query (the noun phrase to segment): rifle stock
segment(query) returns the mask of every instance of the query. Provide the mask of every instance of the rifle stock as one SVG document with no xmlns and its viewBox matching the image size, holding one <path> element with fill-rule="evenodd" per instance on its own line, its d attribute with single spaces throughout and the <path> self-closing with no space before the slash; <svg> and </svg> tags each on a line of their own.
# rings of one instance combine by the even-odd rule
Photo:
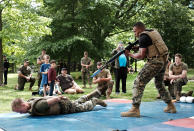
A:
<svg viewBox="0 0 194 131">
<path fill-rule="evenodd" d="M 139 42 L 138 40 L 133 43 L 131 43 L 129 42 L 127 47 L 124 49 L 126 50 L 124 50 L 119 52 L 116 54 L 109 60 L 104 64 L 106 65 L 104 65 L 99 69 L 92 74 L 91 78 L 95 77 L 97 74 L 98 74 L 105 68 L 110 64 L 113 62 L 114 62 L 114 60 L 122 54 L 126 52 L 124 51 L 127 50 L 129 50 L 130 51 L 133 47 L 134 46 Z"/>
</svg>

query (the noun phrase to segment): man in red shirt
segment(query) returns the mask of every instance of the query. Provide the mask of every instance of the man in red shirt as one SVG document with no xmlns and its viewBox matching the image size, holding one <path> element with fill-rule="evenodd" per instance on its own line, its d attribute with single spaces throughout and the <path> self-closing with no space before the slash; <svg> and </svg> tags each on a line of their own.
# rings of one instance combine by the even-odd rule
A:
<svg viewBox="0 0 194 131">
<path fill-rule="evenodd" d="M 57 61 L 53 60 L 50 62 L 51 66 L 50 69 L 48 71 L 48 82 L 50 87 L 49 96 L 52 96 L 53 94 L 54 87 L 56 78 L 56 70 L 55 69 L 57 65 L 56 66 L 56 62 Z"/>
</svg>

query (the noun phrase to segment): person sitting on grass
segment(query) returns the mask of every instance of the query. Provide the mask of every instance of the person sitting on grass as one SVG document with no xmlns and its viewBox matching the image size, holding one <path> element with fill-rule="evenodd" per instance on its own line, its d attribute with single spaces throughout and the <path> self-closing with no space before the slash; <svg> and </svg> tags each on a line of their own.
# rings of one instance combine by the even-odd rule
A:
<svg viewBox="0 0 194 131">
<path fill-rule="evenodd" d="M 16 99 L 12 101 L 11 108 L 12 106 L 12 111 L 20 113 L 28 113 L 32 115 L 33 116 L 42 116 L 53 115 L 66 114 L 80 112 L 84 112 L 93 110 L 93 109 L 96 105 L 100 105 L 104 107 L 108 106 L 107 105 L 104 101 L 101 100 L 96 98 L 92 98 L 92 99 L 88 101 L 81 99 L 77 99 L 79 100 L 72 101 L 65 97 L 61 96 L 48 96 L 50 97 L 33 98 L 27 101 L 24 101 L 24 100 L 20 98 L 16 98 Z"/>
<path fill-rule="evenodd" d="M 24 90 L 24 87 L 26 82 L 30 82 L 30 85 L 29 90 L 32 90 L 32 88 L 35 82 L 35 78 L 33 78 L 31 72 L 31 68 L 29 66 L 29 62 L 28 60 L 24 60 L 24 65 L 21 66 L 18 70 L 18 85 L 16 85 L 15 89 L 22 90 Z"/>
<path fill-rule="evenodd" d="M 75 82 L 71 76 L 72 75 L 68 75 L 67 72 L 67 68 L 62 68 L 61 73 L 61 75 L 57 76 L 57 84 L 60 85 L 63 92 L 68 94 L 83 93 L 84 93 L 84 90 L 78 86 L 76 82 Z"/>
</svg>

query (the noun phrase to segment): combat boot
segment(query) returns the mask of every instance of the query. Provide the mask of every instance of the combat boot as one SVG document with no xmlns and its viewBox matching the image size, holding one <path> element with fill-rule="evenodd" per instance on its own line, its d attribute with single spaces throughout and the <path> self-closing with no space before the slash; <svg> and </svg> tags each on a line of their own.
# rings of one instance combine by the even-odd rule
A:
<svg viewBox="0 0 194 131">
<path fill-rule="evenodd" d="M 96 102 L 97 105 L 100 105 L 104 107 L 107 107 L 107 104 L 102 100 L 95 98 L 93 98 Z"/>
<path fill-rule="evenodd" d="M 167 106 L 164 110 L 164 112 L 169 113 L 176 113 L 176 108 L 172 102 L 169 102 Z"/>
<path fill-rule="evenodd" d="M 92 98 L 99 98 L 101 96 L 99 92 L 96 90 L 94 90 L 94 91 L 87 95 L 86 95 L 88 100 L 90 100 Z"/>
<path fill-rule="evenodd" d="M 121 115 L 123 117 L 140 117 L 140 114 L 139 105 L 132 105 L 132 108 L 127 112 L 122 112 Z"/>
<path fill-rule="evenodd" d="M 176 95 L 176 101 L 180 101 L 180 97 L 181 93 L 179 92 L 177 92 Z"/>
</svg>

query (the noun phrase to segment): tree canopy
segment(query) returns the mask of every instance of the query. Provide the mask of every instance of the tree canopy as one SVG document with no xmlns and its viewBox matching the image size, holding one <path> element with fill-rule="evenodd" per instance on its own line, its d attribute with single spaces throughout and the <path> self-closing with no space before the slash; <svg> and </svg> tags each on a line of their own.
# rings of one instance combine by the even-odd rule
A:
<svg viewBox="0 0 194 131">
<path fill-rule="evenodd" d="M 144 22 L 148 28 L 156 28 L 162 35 L 169 48 L 171 57 L 177 52 L 182 53 L 187 63 L 192 66 L 194 53 L 192 52 L 193 48 L 194 35 L 193 30 L 193 10 L 189 9 L 187 5 L 191 4 L 189 0 L 140 0 L 60 0 L 0 0 L 0 35 L 1 51 L 0 55 L 5 54 L 15 62 L 21 62 L 23 58 L 28 58 L 34 61 L 39 56 L 42 49 L 45 49 L 52 59 L 67 61 L 69 66 L 71 62 L 79 62 L 82 56 L 84 51 L 88 51 L 90 56 L 96 61 L 109 58 L 111 51 L 119 41 L 124 41 L 124 43 L 135 40 L 132 30 L 132 27 L 135 22 L 140 21 Z"/>
</svg>

